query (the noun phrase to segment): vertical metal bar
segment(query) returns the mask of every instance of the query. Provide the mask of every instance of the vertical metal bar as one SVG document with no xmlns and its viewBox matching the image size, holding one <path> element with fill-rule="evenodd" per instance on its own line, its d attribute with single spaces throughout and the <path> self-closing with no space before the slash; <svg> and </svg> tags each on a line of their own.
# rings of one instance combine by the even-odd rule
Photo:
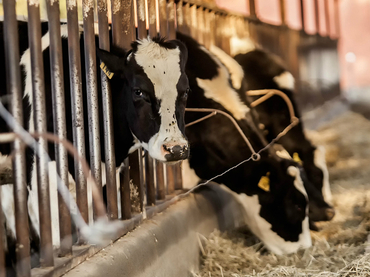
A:
<svg viewBox="0 0 370 277">
<path fill-rule="evenodd" d="M 254 18 L 258 18 L 257 17 L 256 11 L 255 0 L 249 0 L 250 13 L 250 17 Z"/>
<path fill-rule="evenodd" d="M 149 36 L 152 38 L 156 36 L 157 35 L 156 16 L 156 0 L 148 0 L 148 8 L 149 32 Z"/>
<path fill-rule="evenodd" d="M 209 28 L 210 38 L 209 36 L 210 41 L 209 44 L 211 45 L 215 45 L 216 41 L 216 37 L 215 39 L 216 33 L 216 26 L 215 17 L 215 13 L 214 11 L 210 11 L 209 15 L 210 19 Z"/>
<path fill-rule="evenodd" d="M 49 23 L 50 47 L 50 62 L 51 76 L 53 115 L 54 132 L 61 138 L 67 139 L 66 128 L 65 103 L 63 65 L 62 56 L 63 54 L 61 40 L 61 30 L 59 18 L 59 1 L 48 0 L 47 3 Z M 60 251 L 61 256 L 71 253 L 72 246 L 71 225 L 71 220 L 68 208 L 69 203 L 65 203 L 61 196 L 58 193 L 59 215 L 60 237 L 61 244 Z M 55 158 L 57 166 L 57 172 L 61 178 L 62 185 L 69 187 L 68 172 L 68 164 L 67 153 L 65 149 L 62 145 L 55 145 Z"/>
<path fill-rule="evenodd" d="M 166 192 L 165 189 L 164 171 L 164 167 L 162 162 L 156 161 L 156 173 L 157 191 L 157 195 L 158 199 L 162 200 L 165 199 Z"/>
<path fill-rule="evenodd" d="M 129 162 L 129 158 L 124 159 L 124 166 L 120 173 L 120 181 L 121 185 L 120 189 L 121 195 L 121 203 L 122 219 L 130 219 L 131 217 L 131 209 L 130 188 L 130 177 Z"/>
<path fill-rule="evenodd" d="M 190 31 L 190 35 L 195 39 L 197 39 L 197 7 L 196 5 L 192 5 L 190 8 L 190 16 L 191 14 L 190 23 L 191 21 L 190 27 L 191 25 Z"/>
<path fill-rule="evenodd" d="M 175 173 L 174 166 L 172 165 L 166 165 L 166 169 L 167 185 L 167 194 L 172 194 L 174 192 L 175 188 Z"/>
<path fill-rule="evenodd" d="M 176 4 L 176 13 L 177 31 L 178 31 L 184 34 L 186 33 L 184 22 L 184 11 L 185 7 L 183 5 L 183 1 L 181 0 Z"/>
<path fill-rule="evenodd" d="M 28 0 L 27 4 L 28 8 L 28 30 L 29 46 L 31 57 L 32 78 L 33 116 L 35 132 L 36 131 L 40 133 L 46 132 L 46 116 L 45 97 L 44 74 L 44 70 L 41 43 L 41 27 L 39 3 Z M 36 158 L 38 189 L 38 201 L 40 225 L 40 264 L 42 267 L 53 266 L 54 262 L 53 255 L 52 237 L 51 228 L 50 197 L 48 169 L 48 162 L 45 156 L 37 157 Z M 47 141 L 43 139 L 39 139 L 39 144 L 41 148 L 47 151 L 48 146 Z"/>
<path fill-rule="evenodd" d="M 184 30 L 184 34 L 189 35 L 191 34 L 191 17 L 190 4 L 188 3 L 186 3 L 183 7 L 184 27 L 185 26 Z"/>
<path fill-rule="evenodd" d="M 113 39 L 112 44 L 116 47 L 125 49 L 129 49 L 132 41 L 136 35 L 135 34 L 134 18 L 133 9 L 133 0 L 111 0 L 112 22 L 112 31 Z"/>
<path fill-rule="evenodd" d="M 183 188 L 182 179 L 182 172 L 181 165 L 182 167 L 182 162 L 181 162 L 175 165 L 175 189 L 177 190 L 181 190 Z"/>
<path fill-rule="evenodd" d="M 285 8 L 286 10 L 285 0 L 280 0 L 280 12 L 282 25 L 286 25 L 286 12 Z"/>
<path fill-rule="evenodd" d="M 203 35 L 204 39 L 203 43 L 207 49 L 208 48 L 209 48 L 211 44 L 210 43 L 210 36 L 211 32 L 210 25 L 210 17 L 211 15 L 210 10 L 206 9 L 203 13 L 204 17 L 203 21 L 204 27 L 204 31 Z"/>
<path fill-rule="evenodd" d="M 301 10 L 300 8 L 301 17 L 302 31 L 305 32 L 305 20 L 304 5 L 304 0 L 300 0 L 300 6 Z"/>
<path fill-rule="evenodd" d="M 156 198 L 156 194 L 154 180 L 154 169 L 153 158 L 150 157 L 148 153 L 146 153 L 145 160 L 146 179 L 147 189 L 147 204 L 150 206 L 155 205 Z"/>
<path fill-rule="evenodd" d="M 326 35 L 329 37 L 331 33 L 330 19 L 329 2 L 328 0 L 324 0 L 325 10 L 325 14 L 326 30 Z"/>
<path fill-rule="evenodd" d="M 84 121 L 83 100 L 82 83 L 81 70 L 80 47 L 80 35 L 78 23 L 77 4 L 75 0 L 74 6 L 68 6 L 67 9 L 68 33 L 68 49 L 69 61 L 70 83 L 71 106 L 73 127 L 72 129 L 73 135 L 73 142 L 80 155 L 85 156 L 85 144 Z M 87 186 L 85 178 L 83 174 L 82 167 L 79 161 L 75 158 L 74 162 L 75 174 L 76 190 L 77 204 L 85 221 L 88 222 Z M 90 163 L 93 176 L 96 174 L 95 169 L 96 165 L 94 161 L 94 154 L 92 154 Z M 99 174 L 96 182 L 101 185 L 101 178 Z M 86 94 L 90 97 L 90 91 Z M 99 162 L 99 170 L 100 168 L 100 160 Z"/>
<path fill-rule="evenodd" d="M 176 39 L 175 19 L 175 5 L 174 0 L 168 0 L 167 7 L 168 16 L 167 14 L 168 24 L 168 38 L 171 39 Z"/>
<path fill-rule="evenodd" d="M 340 15 L 339 4 L 339 0 L 334 0 L 334 9 L 335 23 L 336 35 L 339 39 L 340 35 Z"/>
<path fill-rule="evenodd" d="M 316 32 L 318 34 L 320 34 L 320 17 L 319 4 L 319 0 L 314 0 L 315 16 Z"/>
<path fill-rule="evenodd" d="M 18 276 L 30 276 L 30 254 L 29 231 L 27 207 L 27 194 L 26 183 L 25 160 L 25 152 L 24 147 L 20 139 L 16 139 L 12 145 L 15 153 L 13 162 L 14 192 L 16 233 L 17 237 L 17 259 L 18 263 L 16 268 Z M 11 107 L 11 112 L 17 122 L 23 125 L 22 102 L 22 97 L 21 80 L 19 64 L 19 49 L 18 30 L 15 11 L 15 1 L 3 1 L 4 17 L 4 41 L 6 68 L 7 86 L 8 94 L 12 96 Z"/>
<path fill-rule="evenodd" d="M 146 38 L 147 36 L 146 22 L 145 5 L 145 0 L 136 0 L 137 4 L 137 21 L 138 27 L 137 25 L 138 31 L 138 38 L 141 39 Z"/>
<path fill-rule="evenodd" d="M 167 5 L 166 0 L 158 0 L 159 16 L 159 27 L 160 27 L 159 31 L 162 37 L 163 36 L 168 36 L 168 30 L 167 11 Z"/>
<path fill-rule="evenodd" d="M 6 232 L 4 224 L 4 217 L 2 207 L 0 204 L 0 277 L 6 277 L 6 272 L 5 253 L 5 246 L 4 242 L 6 238 Z M 0 199 L 2 199 L 1 196 L 1 189 L 0 192 Z M 0 186 L 2 185 L 0 182 Z"/>
<path fill-rule="evenodd" d="M 203 7 L 201 6 L 197 8 L 197 39 L 200 44 L 204 44 L 204 39 L 203 35 L 204 31 L 204 20 Z"/>
<path fill-rule="evenodd" d="M 222 21 L 221 23 L 222 17 L 220 13 L 216 13 L 215 16 L 215 45 L 220 48 L 222 47 Z"/>
<path fill-rule="evenodd" d="M 143 194 L 144 192 L 140 189 L 144 186 L 141 186 L 142 181 L 141 176 L 142 162 L 140 162 L 139 157 L 139 152 L 142 150 L 140 149 L 130 154 L 129 158 L 130 164 L 130 176 L 133 181 L 134 187 L 135 185 L 138 189 L 140 200 L 143 199 Z M 143 205 L 143 201 L 140 201 L 140 208 L 142 212 L 144 207 Z"/>
<path fill-rule="evenodd" d="M 144 171 L 145 169 L 143 165 L 143 150 L 141 146 L 138 152 L 139 166 L 140 170 L 139 171 L 140 176 L 139 191 L 140 202 L 142 206 L 142 211 L 144 214 L 145 216 L 146 194 L 145 196 L 146 189 L 145 191 Z"/>
</svg>

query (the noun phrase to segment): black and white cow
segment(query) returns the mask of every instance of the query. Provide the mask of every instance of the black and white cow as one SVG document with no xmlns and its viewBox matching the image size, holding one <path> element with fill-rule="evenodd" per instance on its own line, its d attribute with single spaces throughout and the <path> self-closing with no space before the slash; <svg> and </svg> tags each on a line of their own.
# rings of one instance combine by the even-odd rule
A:
<svg viewBox="0 0 370 277">
<path fill-rule="evenodd" d="M 280 158 L 270 149 L 261 153 L 261 159 L 257 161 L 250 161 L 241 165 L 215 180 L 218 184 L 223 184 L 237 194 L 239 199 L 245 208 L 246 216 L 246 221 L 252 232 L 262 240 L 268 249 L 278 254 L 291 253 L 296 251 L 300 248 L 308 248 L 311 244 L 308 219 L 308 199 L 297 165 L 294 161 Z M 187 107 L 196 108 L 216 108 L 227 112 L 234 117 L 257 151 L 265 146 L 262 136 L 254 124 L 250 111 L 240 98 L 237 91 L 231 85 L 229 72 L 219 59 L 190 37 L 178 33 L 177 38 L 186 44 L 190 58 L 186 66 L 186 73 L 188 77 L 191 90 L 189 94 Z M 186 133 L 192 149 L 188 163 L 183 166 L 190 170 L 183 175 L 188 178 L 193 177 L 194 183 L 197 179 L 208 179 L 222 173 L 231 167 L 250 157 L 252 153 L 231 122 L 224 116 L 218 115 L 186 128 Z M 186 123 L 191 122 L 203 116 L 203 113 L 186 112 Z M 266 182 L 262 186 L 261 182 Z"/>
<path fill-rule="evenodd" d="M 246 90 L 251 90 L 269 88 L 283 90 L 292 101 L 296 116 L 300 118 L 300 114 L 293 97 L 292 91 L 287 90 L 286 87 L 294 87 L 294 79 L 292 75 L 281 66 L 277 58 L 268 54 L 261 50 L 251 50 L 246 54 L 241 54 L 237 55 L 237 61 L 228 55 L 218 47 L 212 46 L 210 51 L 220 59 L 229 70 L 231 75 L 231 81 L 234 87 L 238 89 L 241 99 L 248 105 L 255 99 L 245 95 Z M 302 174 L 304 184 L 310 200 L 310 221 L 320 221 L 331 220 L 335 213 L 334 209 L 327 203 L 331 201 L 331 194 L 328 182 L 328 174 L 325 162 L 325 153 L 322 147 L 315 148 L 305 136 L 303 129 L 302 121 L 278 141 L 285 148 L 287 156 L 293 157 L 301 163 L 303 162 L 298 158 L 302 154 L 305 158 Z M 276 137 L 284 128 L 290 124 L 290 116 L 285 102 L 280 96 L 273 96 L 272 98 L 259 105 L 252 110 L 255 117 L 256 125 L 263 126 L 263 131 L 267 140 L 270 141 Z M 274 79 L 270 77 L 270 83 L 268 76 L 272 76 L 271 72 L 276 72 L 279 67 L 283 72 Z M 274 87 L 272 84 L 280 83 L 280 87 Z M 245 67 L 249 68 L 246 72 Z M 283 151 L 277 151 L 278 154 Z"/>
<path fill-rule="evenodd" d="M 160 161 L 173 163 L 187 158 L 189 151 L 188 142 L 185 136 L 184 114 L 189 88 L 188 80 L 184 70 L 187 59 L 187 50 L 183 43 L 176 40 L 166 41 L 162 38 L 144 39 L 133 42 L 129 51 L 112 48 L 110 52 L 98 49 L 99 39 L 96 35 L 97 62 L 100 58 L 114 75 L 110 82 L 112 92 L 114 136 L 116 164 L 120 165 L 129 154 L 141 146 L 154 158 Z M 32 89 L 30 52 L 28 44 L 27 22 L 18 22 L 18 26 L 20 38 L 20 58 L 23 92 L 24 126 L 30 131 L 34 131 L 33 120 Z M 45 90 L 47 130 L 53 132 L 51 77 L 49 39 L 47 23 L 42 24 L 42 49 L 45 77 Z M 66 112 L 67 138 L 73 141 L 70 83 L 67 25 L 61 25 Z M 80 44 L 84 99 L 85 143 L 89 146 L 89 140 L 85 75 L 84 44 L 82 29 L 80 32 Z M 34 176 L 33 156 L 32 151 L 27 151 L 27 175 L 30 195 L 37 199 L 37 195 L 33 191 L 37 187 L 30 176 Z M 29 202 L 30 211 L 35 211 L 30 215 L 31 227 L 36 235 L 35 240 L 39 238 L 38 213 L 37 204 Z M 4 41 L 0 41 L 0 69 L 5 77 Z M 99 103 L 100 136 L 104 138 L 103 115 L 101 101 Z M 9 145 L 0 145 L 1 155 L 10 155 Z M 6 95 L 7 91 L 5 79 L 0 84 L 0 96 Z M 73 157 L 69 157 L 68 164 L 70 173 L 74 177 L 74 165 Z M 0 118 L 0 132 L 8 132 L 9 128 Z M 100 74 L 105 74 L 98 68 L 98 92 L 101 100 L 101 91 Z M 54 145 L 49 144 L 49 155 L 55 160 Z M 15 224 L 6 227 L 11 230 L 12 235 L 15 239 Z M 101 150 L 104 163 L 104 146 L 102 141 Z M 0 24 L 0 34 L 3 34 L 3 24 Z M 89 162 L 89 151 L 86 151 L 86 157 Z M 10 188 L 3 191 L 10 192 Z M 13 222 L 10 218 L 7 222 Z"/>
<path fill-rule="evenodd" d="M 300 113 L 294 98 L 294 78 L 291 73 L 287 71 L 281 60 L 276 56 L 259 49 L 242 54 L 235 55 L 235 60 L 243 67 L 244 75 L 249 90 L 264 89 L 277 89 L 283 91 L 289 98 L 293 105 L 296 116 L 300 118 Z M 308 178 L 315 187 L 321 191 L 326 202 L 332 203 L 332 197 L 330 188 L 328 171 L 325 160 L 325 150 L 322 146 L 316 147 L 308 140 L 304 133 L 302 120 L 286 136 L 282 137 L 279 141 L 289 153 L 292 156 L 298 157 L 301 161 Z M 258 114 L 259 120 L 264 126 L 267 140 L 271 140 L 289 124 L 290 118 L 286 104 L 279 96 L 273 96 L 270 100 L 263 103 L 255 108 Z M 331 206 L 317 220 L 330 220 L 334 215 L 334 210 Z"/>
</svg>

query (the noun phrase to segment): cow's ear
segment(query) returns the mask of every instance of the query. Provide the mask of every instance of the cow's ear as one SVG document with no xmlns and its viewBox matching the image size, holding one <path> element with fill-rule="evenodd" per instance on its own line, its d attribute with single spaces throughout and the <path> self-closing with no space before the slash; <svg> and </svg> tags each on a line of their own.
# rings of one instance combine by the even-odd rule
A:
<svg viewBox="0 0 370 277">
<path fill-rule="evenodd" d="M 125 64 L 125 57 L 123 56 L 118 56 L 110 52 L 100 49 L 97 48 L 97 54 L 101 61 L 103 62 L 110 72 L 112 72 L 116 74 L 121 74 L 124 72 Z"/>
</svg>

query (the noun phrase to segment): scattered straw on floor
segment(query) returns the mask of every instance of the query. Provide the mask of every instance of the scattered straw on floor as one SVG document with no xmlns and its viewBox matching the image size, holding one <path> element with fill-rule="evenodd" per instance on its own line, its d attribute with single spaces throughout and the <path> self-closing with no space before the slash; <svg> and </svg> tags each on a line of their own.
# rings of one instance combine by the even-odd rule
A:
<svg viewBox="0 0 370 277">
<path fill-rule="evenodd" d="M 370 276 L 370 254 L 366 254 L 367 238 L 370 228 L 370 122 L 360 115 L 351 112 L 347 112 L 334 120 L 326 124 L 316 132 L 309 132 L 309 136 L 315 142 L 326 146 L 331 183 L 336 211 L 336 217 L 330 222 L 319 224 L 321 232 L 312 232 L 313 246 L 307 250 L 302 250 L 295 254 L 279 256 L 269 253 L 258 240 L 246 230 L 240 230 L 224 233 L 214 231 L 209 238 L 200 238 L 204 244 L 202 254 L 201 271 L 193 276 L 202 277 L 229 276 L 234 277 L 243 276 L 336 276 Z"/>
</svg>

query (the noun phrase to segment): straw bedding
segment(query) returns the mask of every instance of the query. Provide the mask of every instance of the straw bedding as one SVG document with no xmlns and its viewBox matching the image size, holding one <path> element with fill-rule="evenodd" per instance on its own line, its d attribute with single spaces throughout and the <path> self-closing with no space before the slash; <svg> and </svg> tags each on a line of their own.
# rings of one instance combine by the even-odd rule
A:
<svg viewBox="0 0 370 277">
<path fill-rule="evenodd" d="M 348 111 L 322 126 L 318 131 L 311 131 L 307 133 L 315 143 L 324 145 L 327 150 L 327 158 L 336 214 L 333 221 L 319 224 L 321 230 L 317 232 L 311 232 L 313 243 L 312 247 L 294 254 L 279 256 L 272 254 L 266 250 L 258 239 L 246 230 L 236 230 L 225 233 L 215 231 L 207 238 L 199 238 L 202 243 L 202 256 L 200 272 L 192 274 L 197 277 L 222 276 L 325 276 L 370 276 L 370 254 L 366 254 L 367 237 L 370 226 L 370 122 L 361 115 Z"/>
</svg>

